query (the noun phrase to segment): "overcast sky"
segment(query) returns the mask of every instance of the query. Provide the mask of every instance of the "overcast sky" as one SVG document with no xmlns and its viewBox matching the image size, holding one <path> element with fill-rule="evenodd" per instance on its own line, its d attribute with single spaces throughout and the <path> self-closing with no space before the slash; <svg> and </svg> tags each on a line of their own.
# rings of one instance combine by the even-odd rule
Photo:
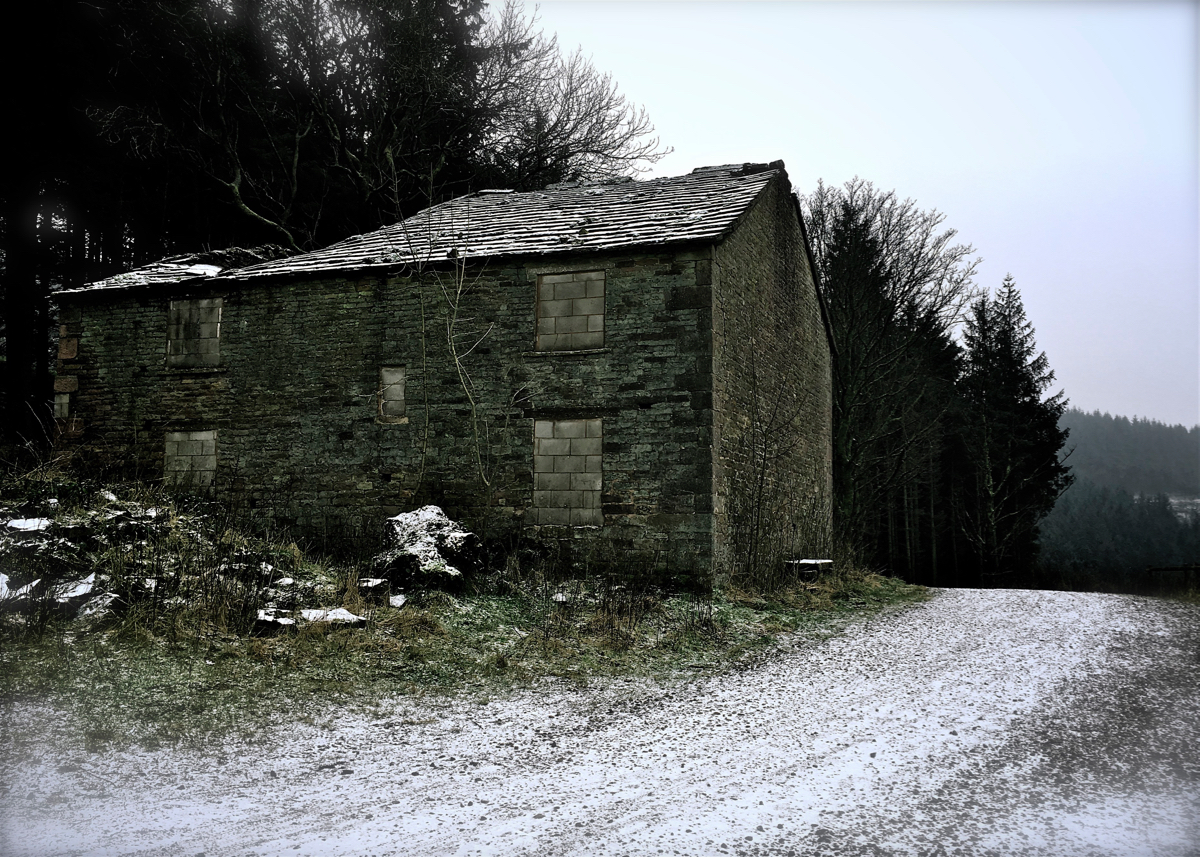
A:
<svg viewBox="0 0 1200 857">
<path fill-rule="evenodd" d="M 1200 260 L 1198 256 L 1197 3 L 1049 3 L 589 2 L 585 0 L 542 0 L 537 14 L 566 51 L 580 45 L 599 70 L 610 72 L 628 98 L 645 106 L 664 142 L 675 149 L 649 175 L 677 175 L 702 165 L 783 159 L 799 192 L 858 176 L 946 214 L 946 223 L 983 258 L 978 284 L 994 290 L 1012 272 L 1052 368 L 1074 406 L 1191 425 L 1200 422 Z"/>
</svg>

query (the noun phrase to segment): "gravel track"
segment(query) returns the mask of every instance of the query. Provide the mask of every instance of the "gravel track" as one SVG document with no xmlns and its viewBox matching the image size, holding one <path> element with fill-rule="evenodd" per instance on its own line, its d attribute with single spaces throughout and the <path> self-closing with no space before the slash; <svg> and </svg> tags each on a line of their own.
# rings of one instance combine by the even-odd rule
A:
<svg viewBox="0 0 1200 857">
<path fill-rule="evenodd" d="M 0 854 L 7 855 L 502 855 L 1026 855 L 1200 855 L 1200 608 L 1172 602 L 1110 595 L 993 590 L 944 590 L 927 603 L 884 611 L 822 641 L 794 637 L 772 654 L 738 671 L 665 687 L 622 681 L 580 690 L 555 684 L 484 704 L 399 699 L 379 717 L 343 715 L 329 728 L 288 725 L 263 746 L 221 746 L 204 752 L 128 751 L 95 758 L 52 747 L 33 764 L 0 760 L 5 789 L 0 817 Z M 33 714 L 14 711 L 15 724 Z"/>
</svg>

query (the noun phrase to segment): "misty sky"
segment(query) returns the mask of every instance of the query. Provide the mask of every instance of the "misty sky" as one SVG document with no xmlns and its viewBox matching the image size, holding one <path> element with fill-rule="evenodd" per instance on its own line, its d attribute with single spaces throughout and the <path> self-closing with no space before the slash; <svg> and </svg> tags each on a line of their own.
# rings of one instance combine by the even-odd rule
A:
<svg viewBox="0 0 1200 857">
<path fill-rule="evenodd" d="M 1190 425 L 1200 422 L 1200 279 L 1198 273 L 1197 5 L 1193 3 L 1039 3 L 597 2 L 550 0 L 539 5 L 540 22 L 569 51 L 579 45 L 631 100 L 645 106 L 665 143 L 675 148 L 649 175 L 676 175 L 701 165 L 784 159 L 795 187 L 808 193 L 819 179 L 838 184 L 857 175 L 946 214 L 946 223 L 983 258 L 978 284 L 994 290 L 1007 272 L 1015 276 L 1038 339 L 1073 406 Z"/>
</svg>

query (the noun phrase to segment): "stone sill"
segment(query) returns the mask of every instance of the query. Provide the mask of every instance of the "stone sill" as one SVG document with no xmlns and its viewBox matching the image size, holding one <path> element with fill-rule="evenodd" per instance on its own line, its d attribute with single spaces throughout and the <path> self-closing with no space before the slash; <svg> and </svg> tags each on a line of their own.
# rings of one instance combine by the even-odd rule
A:
<svg viewBox="0 0 1200 857">
<path fill-rule="evenodd" d="M 604 348 L 579 350 L 560 350 L 528 351 L 522 352 L 522 357 L 532 357 L 541 358 L 557 356 L 584 356 L 611 353 L 612 349 L 609 347 L 602 347 Z"/>
<path fill-rule="evenodd" d="M 210 375 L 225 374 L 229 371 L 227 367 L 176 367 L 166 366 L 165 369 L 169 374 L 178 375 Z"/>
</svg>

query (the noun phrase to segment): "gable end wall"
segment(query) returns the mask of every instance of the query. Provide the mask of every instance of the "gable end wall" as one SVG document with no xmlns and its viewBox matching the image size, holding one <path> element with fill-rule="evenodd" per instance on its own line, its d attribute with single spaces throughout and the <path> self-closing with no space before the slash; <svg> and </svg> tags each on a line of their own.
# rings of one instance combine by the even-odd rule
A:
<svg viewBox="0 0 1200 857">
<path fill-rule="evenodd" d="M 714 342 L 714 551 L 717 577 L 723 578 L 752 566 L 760 580 L 779 573 L 784 559 L 828 556 L 831 521 L 832 461 L 832 366 L 828 340 L 797 214 L 786 177 L 780 176 L 765 190 L 731 235 L 714 250 L 713 338 Z"/>
</svg>

